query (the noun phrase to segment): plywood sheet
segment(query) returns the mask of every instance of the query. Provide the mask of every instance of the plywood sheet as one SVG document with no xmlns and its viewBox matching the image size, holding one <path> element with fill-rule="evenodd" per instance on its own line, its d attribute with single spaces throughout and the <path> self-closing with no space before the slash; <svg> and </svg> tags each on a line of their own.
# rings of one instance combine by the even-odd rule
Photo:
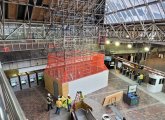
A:
<svg viewBox="0 0 165 120">
<path fill-rule="evenodd" d="M 123 95 L 123 91 L 122 91 L 115 93 L 104 98 L 103 103 L 102 105 L 105 106 L 110 105 L 116 102 L 118 102 L 122 99 Z"/>
<path fill-rule="evenodd" d="M 44 74 L 44 79 L 45 85 L 45 89 L 50 92 L 50 93 L 54 95 L 54 91 L 53 80 L 51 77 L 46 74 Z"/>
<path fill-rule="evenodd" d="M 42 21 L 46 15 L 46 10 L 45 9 L 41 9 L 40 14 L 38 18 L 39 21 Z"/>
<path fill-rule="evenodd" d="M 49 5 L 50 1 L 51 0 L 43 0 L 43 4 Z"/>
<path fill-rule="evenodd" d="M 17 13 L 17 5 L 15 4 L 8 4 L 8 18 L 11 19 L 16 19 L 17 15 L 16 17 Z"/>
<path fill-rule="evenodd" d="M 32 20 L 37 20 L 40 15 L 41 8 L 32 8 L 34 9 L 33 12 Z"/>
<path fill-rule="evenodd" d="M 62 86 L 62 95 L 66 97 L 68 96 L 68 91 L 69 87 L 68 89 L 68 83 L 63 83 Z"/>
</svg>

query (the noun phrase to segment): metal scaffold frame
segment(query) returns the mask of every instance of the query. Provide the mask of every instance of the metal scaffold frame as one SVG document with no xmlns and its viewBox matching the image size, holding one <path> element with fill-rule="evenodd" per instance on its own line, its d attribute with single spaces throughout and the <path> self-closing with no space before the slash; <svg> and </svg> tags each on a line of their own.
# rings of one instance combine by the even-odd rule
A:
<svg viewBox="0 0 165 120">
<path fill-rule="evenodd" d="M 0 52 L 19 51 L 23 50 L 44 49 L 52 49 L 56 51 L 60 49 L 63 50 L 71 50 L 69 49 L 75 50 L 84 49 L 92 50 L 94 45 L 96 45 L 98 41 L 98 36 L 99 30 L 103 25 L 100 24 L 104 17 L 103 12 L 104 0 L 61 0 L 54 1 L 56 0 L 50 0 L 46 7 L 44 2 L 40 5 L 38 5 L 37 0 L 33 0 L 33 4 L 25 0 L 21 2 L 17 1 L 10 1 L 2 0 L 2 6 L 0 6 L 0 14 L 1 18 L 0 25 L 1 30 L 0 31 Z M 17 9 L 21 5 L 27 6 L 26 7 L 23 20 L 19 20 L 17 19 L 13 20 L 5 18 L 5 9 L 6 5 L 12 5 L 17 5 Z M 34 20 L 35 14 L 36 9 L 41 9 L 45 10 L 44 17 L 42 21 Z M 31 6 L 33 8 L 31 13 L 29 12 Z"/>
<path fill-rule="evenodd" d="M 69 51 L 65 52 L 59 52 L 49 53 L 48 57 L 48 61 L 47 66 L 45 72 L 45 74 L 52 78 L 52 79 L 59 80 L 59 82 L 64 83 L 79 79 L 90 75 L 96 74 L 105 70 L 107 70 L 106 66 L 104 64 L 104 56 L 103 54 L 95 53 L 88 51 Z"/>
</svg>

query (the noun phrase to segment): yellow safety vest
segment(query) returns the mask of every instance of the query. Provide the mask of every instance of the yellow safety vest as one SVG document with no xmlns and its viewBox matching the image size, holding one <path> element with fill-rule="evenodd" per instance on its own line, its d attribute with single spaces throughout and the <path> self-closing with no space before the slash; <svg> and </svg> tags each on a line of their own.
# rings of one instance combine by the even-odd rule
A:
<svg viewBox="0 0 165 120">
<path fill-rule="evenodd" d="M 62 102 L 59 100 L 57 100 L 56 103 L 56 107 L 61 108 L 62 106 Z"/>
</svg>

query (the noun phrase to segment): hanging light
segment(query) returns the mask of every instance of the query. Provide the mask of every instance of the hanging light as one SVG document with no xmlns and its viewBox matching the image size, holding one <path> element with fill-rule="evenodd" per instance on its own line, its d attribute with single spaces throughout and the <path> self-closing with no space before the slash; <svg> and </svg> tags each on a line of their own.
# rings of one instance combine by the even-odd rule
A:
<svg viewBox="0 0 165 120">
<path fill-rule="evenodd" d="M 150 49 L 149 47 L 144 47 L 144 51 L 148 52 Z"/>
<path fill-rule="evenodd" d="M 105 42 L 107 45 L 111 43 L 110 42 L 109 40 L 105 40 L 107 41 Z"/>
<path fill-rule="evenodd" d="M 115 46 L 120 46 L 120 42 L 115 42 Z"/>
<path fill-rule="evenodd" d="M 126 35 L 126 38 L 129 38 L 129 35 Z"/>
<path fill-rule="evenodd" d="M 131 46 L 133 45 L 129 44 L 126 46 L 130 49 L 133 47 Z"/>
</svg>

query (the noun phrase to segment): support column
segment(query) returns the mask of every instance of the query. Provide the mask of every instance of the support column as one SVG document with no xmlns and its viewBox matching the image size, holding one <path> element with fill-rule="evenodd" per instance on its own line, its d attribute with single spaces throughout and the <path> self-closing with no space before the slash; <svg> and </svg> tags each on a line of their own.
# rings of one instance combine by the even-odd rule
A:
<svg viewBox="0 0 165 120">
<path fill-rule="evenodd" d="M 2 69 L 2 65 L 0 60 L 0 69 Z"/>
<path fill-rule="evenodd" d="M 30 76 L 26 71 L 26 74 L 28 78 L 29 87 L 31 88 Z"/>
<path fill-rule="evenodd" d="M 21 78 L 19 74 L 18 77 L 19 82 L 20 86 L 21 91 L 22 89 Z"/>
</svg>

